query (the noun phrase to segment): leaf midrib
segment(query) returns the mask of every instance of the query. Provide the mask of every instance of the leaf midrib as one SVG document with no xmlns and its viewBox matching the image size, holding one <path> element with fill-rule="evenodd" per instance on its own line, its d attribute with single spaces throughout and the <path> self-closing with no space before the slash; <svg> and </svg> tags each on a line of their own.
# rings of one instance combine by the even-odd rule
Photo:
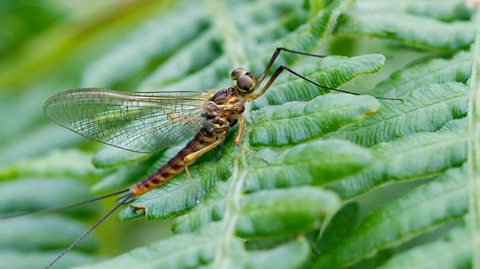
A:
<svg viewBox="0 0 480 269">
<path fill-rule="evenodd" d="M 224 225 L 223 226 L 222 234 L 219 238 L 218 245 L 212 268 L 229 268 L 229 262 L 228 255 L 231 244 L 235 235 L 234 234 L 237 218 L 238 220 L 240 209 L 240 199 L 242 195 L 243 185 L 246 176 L 247 170 L 242 168 L 244 161 L 241 166 L 238 162 L 235 162 L 233 173 L 229 180 L 229 185 L 228 192 L 225 196 L 225 213 L 222 221 Z M 238 170 L 242 169 L 242 171 Z"/>
</svg>

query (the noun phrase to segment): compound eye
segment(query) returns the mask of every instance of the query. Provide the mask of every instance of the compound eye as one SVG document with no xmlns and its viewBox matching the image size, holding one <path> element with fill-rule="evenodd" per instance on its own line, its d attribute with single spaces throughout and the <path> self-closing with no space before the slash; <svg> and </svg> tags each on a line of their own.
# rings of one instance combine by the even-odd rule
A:
<svg viewBox="0 0 480 269">
<path fill-rule="evenodd" d="M 231 78 L 234 80 L 236 80 L 241 76 L 247 74 L 248 71 L 244 68 L 237 68 L 233 70 L 231 74 Z"/>
<path fill-rule="evenodd" d="M 255 84 L 252 78 L 246 75 L 242 75 L 238 77 L 237 81 L 237 85 L 240 90 L 240 91 L 247 92 L 251 91 L 253 88 Z"/>
</svg>

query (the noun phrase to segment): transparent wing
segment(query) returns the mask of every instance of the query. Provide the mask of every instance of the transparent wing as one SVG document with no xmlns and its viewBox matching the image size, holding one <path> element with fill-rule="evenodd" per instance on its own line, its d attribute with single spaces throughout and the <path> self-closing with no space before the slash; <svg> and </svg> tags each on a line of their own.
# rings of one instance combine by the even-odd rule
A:
<svg viewBox="0 0 480 269">
<path fill-rule="evenodd" d="M 189 91 L 144 92 L 130 93 L 91 88 L 86 88 L 66 91 L 48 99 L 44 106 L 44 111 L 47 116 L 62 126 L 93 140 L 124 149 L 137 152 L 154 152 L 159 151 L 187 136 L 196 133 L 203 125 L 205 120 L 202 116 L 205 102 L 209 100 L 209 95 L 203 92 Z"/>
</svg>

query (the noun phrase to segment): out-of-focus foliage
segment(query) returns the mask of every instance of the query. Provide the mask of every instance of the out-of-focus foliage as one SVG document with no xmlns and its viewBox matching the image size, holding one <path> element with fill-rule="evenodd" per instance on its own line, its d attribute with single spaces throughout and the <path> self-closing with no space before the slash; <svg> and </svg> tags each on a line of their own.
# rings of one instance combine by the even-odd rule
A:
<svg viewBox="0 0 480 269">
<path fill-rule="evenodd" d="M 18 1 L 4 1 L 0 7 L 0 22 L 3 26 L 3 30 L 0 35 L 0 56 L 3 58 L 8 57 L 10 53 L 14 53 L 19 46 L 28 42 L 28 39 L 41 32 L 48 30 L 63 19 L 65 14 L 56 6 L 45 3 L 47 1 L 38 1 L 34 2 L 22 0 Z"/>
<path fill-rule="evenodd" d="M 471 48 L 475 38 L 474 11 L 459 0 L 383 1 L 364 0 L 246 1 L 109 1 L 95 6 L 44 0 L 33 4 L 26 1 L 8 1 L 0 6 L 1 21 L 8 30 L 0 33 L 0 112 L 2 124 L 0 131 L 0 215 L 7 215 L 66 204 L 90 197 L 89 191 L 99 195 L 123 188 L 156 170 L 173 156 L 184 144 L 177 145 L 157 154 L 132 153 L 105 146 L 97 149 L 83 139 L 46 122 L 41 113 L 42 102 L 50 95 L 63 89 L 92 86 L 126 90 L 198 90 L 230 86 L 229 72 L 232 68 L 243 65 L 259 75 L 276 47 L 343 56 L 311 58 L 282 53 L 276 66 L 284 64 L 325 86 L 366 94 L 358 96 L 320 89 L 294 76 L 283 74 L 265 95 L 249 104 L 246 111 L 247 123 L 242 145 L 256 156 L 233 146 L 234 131 L 223 145 L 205 155 L 189 168 L 193 181 L 182 173 L 166 185 L 136 198 L 117 215 L 124 220 L 142 218 L 147 220 L 174 219 L 172 235 L 162 239 L 156 237 L 164 227 L 160 224 L 145 232 L 152 243 L 135 249 L 125 243 L 124 253 L 112 258 L 95 256 L 99 244 L 94 234 L 63 258 L 56 268 L 138 268 L 469 268 L 479 251 L 471 246 L 470 239 L 480 236 L 475 229 L 469 229 L 467 216 L 480 219 L 480 212 L 469 212 L 469 196 L 479 195 L 467 186 L 478 177 L 474 164 L 466 162 L 468 156 L 477 156 L 475 127 L 480 119 L 470 116 L 475 108 L 469 103 L 470 93 L 479 87 L 470 74 L 478 72 L 472 62 L 478 59 L 479 46 Z M 46 264 L 86 229 L 83 221 L 91 219 L 96 207 L 86 207 L 56 215 L 0 220 L 0 261 L 9 268 L 35 268 Z M 105 247 L 132 240 L 131 231 L 142 230 L 138 221 L 131 229 L 113 234 L 119 240 Z M 403 101 L 381 100 L 374 97 L 399 98 Z M 109 232 L 99 230 L 100 237 Z"/>
</svg>

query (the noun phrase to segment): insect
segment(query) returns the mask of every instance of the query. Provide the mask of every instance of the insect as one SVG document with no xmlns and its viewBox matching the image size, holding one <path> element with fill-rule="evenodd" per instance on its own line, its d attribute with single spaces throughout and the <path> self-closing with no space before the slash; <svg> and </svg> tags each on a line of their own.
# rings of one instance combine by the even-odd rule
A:
<svg viewBox="0 0 480 269">
<path fill-rule="evenodd" d="M 244 112 L 246 103 L 263 95 L 282 72 L 286 71 L 318 87 L 330 90 L 357 94 L 337 89 L 323 86 L 312 80 L 303 76 L 283 64 L 277 68 L 263 86 L 262 85 L 278 56 L 282 52 L 322 58 L 326 56 L 292 50 L 285 48 L 277 48 L 268 62 L 262 74 L 258 77 L 244 68 L 236 68 L 231 73 L 231 78 L 236 82 L 234 86 L 222 89 L 213 94 L 197 91 L 168 91 L 127 93 L 91 88 L 77 89 L 64 92 L 49 98 L 43 107 L 47 116 L 59 124 L 90 139 L 135 152 L 154 152 L 159 151 L 185 137 L 193 136 L 189 143 L 165 164 L 150 176 L 134 184 L 128 189 L 117 192 L 111 195 L 123 194 L 116 205 L 77 240 L 67 248 L 45 268 L 49 268 L 116 210 L 130 200 L 166 183 L 184 170 L 190 178 L 188 168 L 195 160 L 224 142 L 227 134 L 234 125 L 240 125 L 233 142 L 239 147 L 245 124 Z M 395 100 L 401 99 L 376 97 L 380 99 Z"/>
</svg>

